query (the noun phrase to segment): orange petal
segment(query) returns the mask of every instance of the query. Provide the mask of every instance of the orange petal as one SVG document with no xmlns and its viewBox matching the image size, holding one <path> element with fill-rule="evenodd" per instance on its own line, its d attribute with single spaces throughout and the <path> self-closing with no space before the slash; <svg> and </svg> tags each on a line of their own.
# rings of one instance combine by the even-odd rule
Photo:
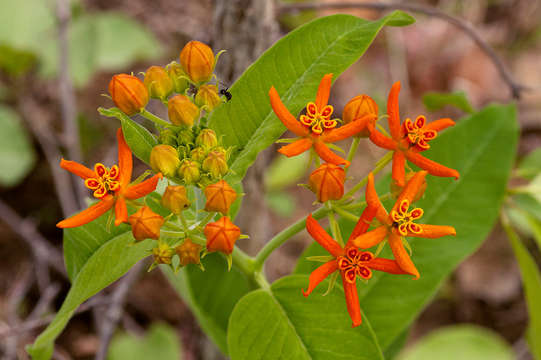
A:
<svg viewBox="0 0 541 360">
<path fill-rule="evenodd" d="M 322 159 L 326 162 L 331 163 L 337 165 L 344 165 L 349 168 L 350 162 L 337 155 L 331 151 L 327 145 L 320 141 L 314 142 L 314 149 L 321 159 Z"/>
<path fill-rule="evenodd" d="M 324 248 L 332 255 L 336 257 L 343 254 L 343 250 L 341 246 L 328 234 L 310 214 L 306 220 L 306 228 L 308 232 L 313 238 L 317 242 Z"/>
<path fill-rule="evenodd" d="M 356 327 L 362 324 L 362 320 L 356 285 L 355 283 L 349 283 L 345 277 L 344 272 L 341 272 L 343 286 L 347 308 L 349 314 L 352 320 L 352 327 Z"/>
<path fill-rule="evenodd" d="M 366 189 L 365 194 L 366 201 L 368 206 L 376 209 L 376 216 L 379 221 L 385 224 L 387 224 L 389 221 L 388 213 L 387 212 L 381 203 L 375 189 L 374 177 L 372 173 L 369 173 L 367 180 L 367 185 Z"/>
<path fill-rule="evenodd" d="M 277 116 L 288 129 L 298 136 L 303 137 L 309 134 L 309 130 L 300 123 L 289 111 L 282 102 L 275 88 L 271 87 L 269 91 L 270 102 L 274 112 Z"/>
<path fill-rule="evenodd" d="M 459 174 L 456 170 L 446 167 L 427 158 L 410 150 L 405 153 L 405 155 L 408 160 L 417 166 L 427 171 L 432 175 L 436 176 L 445 177 L 453 177 L 458 180 Z"/>
<path fill-rule="evenodd" d="M 393 205 L 393 210 L 397 211 L 401 203 L 406 199 L 410 205 L 413 201 L 413 200 L 418 193 L 425 179 L 427 172 L 425 171 L 419 171 L 412 177 L 404 187 L 401 192 L 396 201 L 394 207 Z"/>
<path fill-rule="evenodd" d="M 277 151 L 284 155 L 288 157 L 290 157 L 298 155 L 306 151 L 311 148 L 313 143 L 311 139 L 309 138 L 302 138 L 294 142 L 285 146 L 283 146 Z"/>
<path fill-rule="evenodd" d="M 375 258 L 370 261 L 368 265 L 371 269 L 385 272 L 393 274 L 407 274 L 407 273 L 403 271 L 395 260 L 388 259 L 384 258 Z"/>
<path fill-rule="evenodd" d="M 115 198 L 111 195 L 107 195 L 97 203 L 65 220 L 60 221 L 56 226 L 60 228 L 71 228 L 80 226 L 88 223 L 96 219 L 112 208 L 112 207 L 115 202 Z"/>
<path fill-rule="evenodd" d="M 158 181 L 163 178 L 162 174 L 158 173 L 152 177 L 138 184 L 127 187 L 123 194 L 126 198 L 131 200 L 140 198 L 154 191 L 156 188 Z"/>
<path fill-rule="evenodd" d="M 392 138 L 396 141 L 400 141 L 400 129 L 399 102 L 400 82 L 398 81 L 393 84 L 388 97 L 387 107 L 387 111 L 389 116 L 388 120 L 389 128 Z"/>
<path fill-rule="evenodd" d="M 416 234 L 410 231 L 409 230 L 407 236 L 415 237 L 428 238 L 437 238 L 451 235 L 455 236 L 456 232 L 455 228 L 451 226 L 433 225 L 422 224 L 418 224 L 422 229 L 421 233 Z"/>
<path fill-rule="evenodd" d="M 119 166 L 120 171 L 119 175 L 119 179 L 121 188 L 127 187 L 131 180 L 132 172 L 132 154 L 130 149 L 126 142 L 120 127 L 117 131 L 118 150 Z"/>
<path fill-rule="evenodd" d="M 317 106 L 319 111 L 320 111 L 327 105 L 330 94 L 331 84 L 332 86 L 332 80 L 333 74 L 331 73 L 324 75 L 324 76 L 320 82 L 316 96 L 316 100 L 315 102 Z"/>
<path fill-rule="evenodd" d="M 389 235 L 388 242 L 395 258 L 396 262 L 405 273 L 413 275 L 417 280 L 420 276 L 420 275 L 407 252 L 405 249 L 400 236 L 391 232 Z"/>
<path fill-rule="evenodd" d="M 385 226 L 379 226 L 379 227 L 366 233 L 359 236 L 350 241 L 355 246 L 361 249 L 367 249 L 376 245 L 383 241 L 389 232 Z"/>
<path fill-rule="evenodd" d="M 426 130 L 434 130 L 438 132 L 456 124 L 455 123 L 454 121 L 448 118 L 441 118 L 443 119 L 436 120 L 428 124 L 423 128 Z"/>
<path fill-rule="evenodd" d="M 390 150 L 395 150 L 397 147 L 394 141 L 375 129 L 372 129 L 370 133 L 369 139 L 377 146 Z"/>
<path fill-rule="evenodd" d="M 61 158 L 60 167 L 80 177 L 85 180 L 89 178 L 93 178 L 97 177 L 94 171 L 90 169 L 85 166 L 74 161 L 70 161 L 62 159 Z"/>
<path fill-rule="evenodd" d="M 309 296 L 312 291 L 318 286 L 317 285 L 327 277 L 338 269 L 338 262 L 334 259 L 320 266 L 311 273 L 309 277 L 309 285 L 307 291 L 302 290 L 302 292 L 305 297 Z"/>
<path fill-rule="evenodd" d="M 358 133 L 366 129 L 368 122 L 376 118 L 374 115 L 367 115 L 342 126 L 326 132 L 321 136 L 322 141 L 327 143 L 331 143 L 345 139 Z"/>
<path fill-rule="evenodd" d="M 128 213 L 127 208 L 124 197 L 120 196 L 119 196 L 115 204 L 115 226 L 118 226 L 123 223 L 128 221 Z"/>
<path fill-rule="evenodd" d="M 405 165 L 406 161 L 404 153 L 401 151 L 395 151 L 393 155 L 392 170 L 392 178 L 397 186 L 402 187 L 405 185 Z"/>
<path fill-rule="evenodd" d="M 355 227 L 349 237 L 348 242 L 346 246 L 347 247 L 353 239 L 363 234 L 365 234 L 369 227 L 371 222 L 376 215 L 377 211 L 377 208 L 369 206 L 367 206 L 364 210 L 355 226 Z"/>
</svg>

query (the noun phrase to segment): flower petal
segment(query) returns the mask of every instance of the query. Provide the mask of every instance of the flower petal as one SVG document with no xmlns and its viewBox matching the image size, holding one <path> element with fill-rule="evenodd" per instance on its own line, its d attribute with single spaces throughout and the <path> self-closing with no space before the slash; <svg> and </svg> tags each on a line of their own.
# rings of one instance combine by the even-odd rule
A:
<svg viewBox="0 0 541 360">
<path fill-rule="evenodd" d="M 401 129 L 399 111 L 399 102 L 400 82 L 398 81 L 393 84 L 393 85 L 389 93 L 387 105 L 387 112 L 389 116 L 388 120 L 389 128 L 392 137 L 395 141 L 399 141 L 401 136 L 400 135 Z"/>
<path fill-rule="evenodd" d="M 163 178 L 162 174 L 158 173 L 152 177 L 138 184 L 129 186 L 124 190 L 123 194 L 125 198 L 130 200 L 137 199 L 146 195 L 154 191 L 156 188 L 158 181 Z"/>
<path fill-rule="evenodd" d="M 310 213 L 306 220 L 306 228 L 308 232 L 313 238 L 317 242 L 324 248 L 332 255 L 336 257 L 340 255 L 344 252 L 341 246 L 326 232 L 312 216 Z"/>
<path fill-rule="evenodd" d="M 390 150 L 395 150 L 397 147 L 394 141 L 381 133 L 377 129 L 373 128 L 370 133 L 369 139 L 377 146 Z"/>
<path fill-rule="evenodd" d="M 334 74 L 331 73 L 324 75 L 319 85 L 318 90 L 316 96 L 316 100 L 315 102 L 317 106 L 319 111 L 320 111 L 327 105 L 330 94 L 331 84 L 332 86 L 332 79 L 333 75 Z"/>
<path fill-rule="evenodd" d="M 403 271 L 395 260 L 388 259 L 384 258 L 374 258 L 367 264 L 370 268 L 374 270 L 386 272 L 392 274 L 407 274 L 407 273 Z"/>
<path fill-rule="evenodd" d="M 402 212 L 405 212 L 419 191 L 424 181 L 428 171 L 419 171 L 412 177 L 404 187 L 401 192 L 396 201 L 394 207 L 393 205 L 393 210 L 397 211 L 401 210 L 400 207 L 406 199 L 407 205 L 406 210 L 402 210 Z"/>
<path fill-rule="evenodd" d="M 95 178 L 97 177 L 94 171 L 90 169 L 85 166 L 74 161 L 72 161 L 61 159 L 60 166 L 62 168 L 80 177 L 85 180 L 89 178 Z"/>
<path fill-rule="evenodd" d="M 347 281 L 343 272 L 341 272 L 342 279 L 345 298 L 348 312 L 352 321 L 352 327 L 356 327 L 362 324 L 362 320 L 360 307 L 356 285 L 355 283 L 350 283 Z"/>
<path fill-rule="evenodd" d="M 322 265 L 317 268 L 310 274 L 309 279 L 309 285 L 306 291 L 302 290 L 303 295 L 306 297 L 310 295 L 310 294 L 321 281 L 322 281 L 338 269 L 338 262 L 334 259 Z"/>
<path fill-rule="evenodd" d="M 355 246 L 361 249 L 367 249 L 372 247 L 378 244 L 383 241 L 389 232 L 385 226 L 380 226 L 376 228 L 351 240 L 351 243 Z"/>
<path fill-rule="evenodd" d="M 308 150 L 312 147 L 313 143 L 311 139 L 309 138 L 302 138 L 290 144 L 281 147 L 281 148 L 277 151 L 284 155 L 288 157 L 290 157 L 298 155 Z"/>
<path fill-rule="evenodd" d="M 456 235 L 456 231 L 454 227 L 450 226 L 436 225 L 418 224 L 422 230 L 420 233 L 416 233 L 409 231 L 408 232 L 407 236 L 415 237 L 428 238 L 437 238 L 452 235 L 452 236 Z"/>
<path fill-rule="evenodd" d="M 455 122 L 449 118 L 444 118 L 433 121 L 425 126 L 424 130 L 433 130 L 438 132 L 447 128 L 455 125 Z"/>
<path fill-rule="evenodd" d="M 331 151 L 327 145 L 320 141 L 314 142 L 314 149 L 321 159 L 329 163 L 337 165 L 343 165 L 349 168 L 350 162 L 337 155 Z"/>
<path fill-rule="evenodd" d="M 392 170 L 392 178 L 397 186 L 402 187 L 405 185 L 405 167 L 406 161 L 404 153 L 401 151 L 395 151 L 393 155 Z"/>
<path fill-rule="evenodd" d="M 309 135 L 309 130 L 300 123 L 289 111 L 282 102 L 275 88 L 271 87 L 269 91 L 270 102 L 274 112 L 277 116 L 288 129 L 298 136 L 303 137 Z"/>
<path fill-rule="evenodd" d="M 126 203 L 124 197 L 120 196 L 119 195 L 115 204 L 115 226 L 118 226 L 123 223 L 128 221 L 128 213 Z"/>
<path fill-rule="evenodd" d="M 366 201 L 368 206 L 376 209 L 376 216 L 379 221 L 384 224 L 389 224 L 389 218 L 387 212 L 381 203 L 377 194 L 375 187 L 374 177 L 372 173 L 369 173 L 367 180 L 367 185 L 366 189 L 365 194 Z"/>
<path fill-rule="evenodd" d="M 119 179 L 121 188 L 126 188 L 131 181 L 132 171 L 133 166 L 132 153 L 124 138 L 121 127 L 117 131 L 118 150 L 119 166 L 120 173 L 119 174 Z"/>
<path fill-rule="evenodd" d="M 331 143 L 345 139 L 358 133 L 366 129 L 368 122 L 376 118 L 370 114 L 346 124 L 332 130 L 325 132 L 321 137 L 322 141 L 327 143 Z"/>
<path fill-rule="evenodd" d="M 350 236 L 348 240 L 347 247 L 353 239 L 363 234 L 365 234 L 369 227 L 371 222 L 376 215 L 377 211 L 377 208 L 371 206 L 367 206 L 363 211 Z"/>
<path fill-rule="evenodd" d="M 389 235 L 388 242 L 395 258 L 396 262 L 405 273 L 413 275 L 417 280 L 420 276 L 419 273 L 405 249 L 400 236 L 392 232 Z"/>
<path fill-rule="evenodd" d="M 111 195 L 107 195 L 95 204 L 75 215 L 67 219 L 60 221 L 56 226 L 60 228 L 68 228 L 77 227 L 88 223 L 96 219 L 112 208 L 115 202 L 115 198 Z"/>
<path fill-rule="evenodd" d="M 406 158 L 411 162 L 421 168 L 427 171 L 432 175 L 436 176 L 445 177 L 453 177 L 456 179 L 458 179 L 460 175 L 456 170 L 446 167 L 410 150 L 405 153 Z"/>
</svg>

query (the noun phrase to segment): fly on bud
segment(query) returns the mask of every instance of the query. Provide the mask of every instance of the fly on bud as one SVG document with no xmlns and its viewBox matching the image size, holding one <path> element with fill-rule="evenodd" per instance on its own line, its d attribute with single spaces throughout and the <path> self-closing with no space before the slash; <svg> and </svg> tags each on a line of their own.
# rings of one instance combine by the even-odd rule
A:
<svg viewBox="0 0 541 360">
<path fill-rule="evenodd" d="M 173 124 L 178 126 L 183 125 L 187 127 L 192 127 L 195 121 L 200 115 L 200 110 L 187 96 L 178 94 L 168 100 L 168 115 L 170 120 Z"/>
<path fill-rule="evenodd" d="M 177 150 L 173 147 L 169 145 L 161 144 L 162 145 L 157 145 L 152 148 L 150 156 L 150 165 L 154 172 L 158 173 L 160 172 L 167 177 L 171 177 L 175 175 L 178 168 L 179 168 L 180 162 Z"/>
<path fill-rule="evenodd" d="M 200 264 L 200 254 L 202 249 L 201 245 L 193 243 L 190 239 L 186 238 L 184 242 L 180 245 L 175 248 L 175 251 L 179 257 L 179 261 L 181 266 L 185 266 L 189 264 Z"/>
<path fill-rule="evenodd" d="M 342 117 L 345 124 L 347 124 L 357 119 L 360 119 L 367 115 L 375 115 L 376 117 L 371 120 L 373 126 L 377 118 L 378 112 L 378 107 L 376 103 L 372 98 L 367 95 L 362 94 L 354 97 L 346 104 L 344 108 Z M 360 137 L 366 137 L 370 135 L 368 129 L 365 129 L 354 135 Z"/>
<path fill-rule="evenodd" d="M 144 83 L 148 90 L 150 97 L 153 98 L 164 100 L 172 93 L 173 89 L 173 83 L 171 79 L 165 69 L 159 66 L 151 66 L 146 71 L 144 79 Z"/>
<path fill-rule="evenodd" d="M 207 224 L 204 229 L 204 233 L 207 240 L 206 245 L 208 252 L 220 251 L 226 254 L 231 254 L 233 250 L 235 243 L 241 235 L 240 228 L 238 227 L 230 221 L 229 217 L 224 216 L 217 221 Z"/>
<path fill-rule="evenodd" d="M 200 179 L 201 176 L 200 171 L 200 163 L 186 159 L 182 161 L 182 162 L 178 170 L 178 174 L 186 185 L 191 185 L 197 183 Z"/>
<path fill-rule="evenodd" d="M 200 107 L 206 106 L 208 111 L 211 111 L 222 102 L 221 98 L 218 92 L 218 88 L 214 85 L 202 85 L 197 92 L 195 99 L 195 104 Z"/>
<path fill-rule="evenodd" d="M 187 196 L 187 192 L 185 187 L 181 185 L 175 186 L 169 185 L 166 189 L 162 197 L 160 204 L 175 214 L 178 215 L 184 210 L 190 206 L 190 202 Z"/>
<path fill-rule="evenodd" d="M 126 74 L 118 74 L 113 76 L 109 84 L 109 92 L 115 105 L 124 113 L 130 116 L 140 112 L 145 108 L 149 100 L 149 95 L 146 87 L 141 80 L 134 76 Z"/>
<path fill-rule="evenodd" d="M 180 64 L 175 62 L 171 62 L 167 67 L 168 74 L 171 79 L 173 84 L 173 88 L 176 93 L 183 94 L 189 86 L 188 76 L 183 70 Z"/>
<path fill-rule="evenodd" d="M 329 200 L 337 200 L 343 197 L 344 191 L 345 172 L 342 167 L 329 163 L 325 163 L 312 172 L 309 178 L 309 187 L 316 195 L 319 202 L 325 202 Z"/>
<path fill-rule="evenodd" d="M 228 169 L 227 158 L 227 154 L 225 150 L 221 149 L 216 149 L 209 152 L 206 157 L 202 164 L 203 170 L 209 173 L 212 177 L 216 179 L 222 177 L 227 173 Z"/>
<path fill-rule="evenodd" d="M 141 241 L 148 238 L 157 240 L 160 236 L 160 229 L 164 223 L 164 218 L 158 214 L 153 212 L 149 207 L 143 206 L 135 213 L 128 218 L 128 222 L 132 225 L 132 233 L 134 237 L 137 241 Z"/>
<path fill-rule="evenodd" d="M 211 48 L 207 45 L 198 41 L 190 41 L 185 45 L 180 54 L 180 63 L 184 71 L 194 83 L 199 84 L 209 81 L 214 70 L 215 62 L 215 56 Z"/>
<path fill-rule="evenodd" d="M 218 145 L 218 141 L 216 133 L 211 129 L 203 129 L 199 134 L 196 139 L 196 145 L 199 146 L 209 149 L 211 149 L 217 146 Z"/>
<path fill-rule="evenodd" d="M 204 189 L 206 199 L 205 210 L 209 212 L 219 212 L 226 216 L 229 211 L 230 207 L 237 198 L 237 193 L 225 180 L 221 180 L 216 183 L 209 185 Z"/>
</svg>

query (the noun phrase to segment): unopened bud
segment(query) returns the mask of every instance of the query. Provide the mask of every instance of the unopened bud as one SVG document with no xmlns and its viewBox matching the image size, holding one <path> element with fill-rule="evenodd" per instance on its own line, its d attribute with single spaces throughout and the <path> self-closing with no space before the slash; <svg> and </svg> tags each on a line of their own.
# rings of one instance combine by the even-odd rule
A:
<svg viewBox="0 0 541 360">
<path fill-rule="evenodd" d="M 205 159 L 207 155 L 207 151 L 205 148 L 201 147 L 195 147 L 190 153 L 190 158 L 195 161 L 199 162 L 203 162 Z"/>
<path fill-rule="evenodd" d="M 161 200 L 161 205 L 177 215 L 190 206 L 190 202 L 187 196 L 187 192 L 185 187 L 181 185 L 174 186 L 170 185 L 166 188 Z"/>
<path fill-rule="evenodd" d="M 372 115 L 376 116 L 371 120 L 373 126 L 374 125 L 378 115 L 378 107 L 376 103 L 372 98 L 367 95 L 362 94 L 354 97 L 346 104 L 344 108 L 342 117 L 345 124 L 347 124 L 353 121 L 361 118 L 367 115 Z M 364 137 L 369 136 L 369 129 L 364 129 L 355 136 Z"/>
<path fill-rule="evenodd" d="M 198 41 L 191 41 L 185 45 L 180 54 L 180 63 L 184 71 L 190 78 L 195 83 L 199 84 L 210 80 L 215 67 L 215 57 L 211 48 L 207 45 Z"/>
<path fill-rule="evenodd" d="M 149 207 L 143 206 L 135 213 L 128 218 L 128 222 L 132 225 L 132 233 L 134 237 L 137 241 L 141 241 L 148 238 L 157 240 L 160 236 L 160 229 L 164 222 L 164 218 L 158 214 L 153 212 Z"/>
<path fill-rule="evenodd" d="M 186 159 L 182 161 L 182 162 L 178 170 L 178 174 L 182 179 L 186 185 L 191 185 L 197 183 L 200 179 L 201 176 L 200 171 L 200 163 Z"/>
<path fill-rule="evenodd" d="M 237 193 L 225 180 L 221 180 L 216 183 L 206 186 L 204 190 L 205 195 L 206 199 L 205 210 L 209 212 L 219 212 L 226 216 L 228 214 L 231 204 L 237 199 Z"/>
<path fill-rule="evenodd" d="M 173 83 L 171 79 L 165 70 L 165 69 L 159 66 L 152 66 L 147 69 L 145 74 L 144 83 L 148 90 L 150 97 L 159 99 L 164 100 L 172 93 L 173 89 Z"/>
<path fill-rule="evenodd" d="M 134 76 L 126 74 L 119 74 L 113 76 L 109 84 L 109 92 L 115 105 L 124 113 L 130 116 L 140 112 L 145 108 L 149 100 L 149 94 L 143 82 Z"/>
<path fill-rule="evenodd" d="M 165 129 L 160 132 L 158 139 L 158 143 L 168 145 L 175 147 L 177 146 L 177 137 L 175 133 L 170 129 Z"/>
<path fill-rule="evenodd" d="M 203 129 L 199 134 L 196 139 L 196 145 L 207 148 L 207 149 L 211 149 L 217 146 L 218 145 L 218 141 L 216 133 L 211 129 Z"/>
<path fill-rule="evenodd" d="M 211 111 L 222 102 L 221 98 L 218 92 L 218 88 L 214 85 L 201 85 L 195 97 L 195 101 L 196 105 L 200 107 L 207 106 L 209 112 Z"/>
<path fill-rule="evenodd" d="M 178 94 L 168 100 L 168 115 L 170 120 L 173 124 L 178 126 L 183 125 L 187 127 L 191 127 L 199 116 L 200 112 L 199 108 L 193 103 L 191 101 L 187 96 Z"/>
<path fill-rule="evenodd" d="M 229 217 L 224 216 L 217 221 L 207 224 L 204 229 L 204 233 L 207 240 L 206 245 L 208 252 L 220 251 L 226 254 L 231 254 L 233 250 L 235 243 L 240 237 L 240 228 L 238 227 L 230 221 Z"/>
<path fill-rule="evenodd" d="M 161 144 L 163 145 L 157 145 L 153 147 L 150 156 L 150 165 L 154 172 L 161 172 L 164 176 L 169 177 L 174 176 L 180 164 L 180 159 L 179 159 L 177 150 L 173 147 L 169 145 Z"/>
<path fill-rule="evenodd" d="M 185 266 L 189 264 L 200 264 L 200 253 L 202 249 L 201 245 L 193 243 L 190 239 L 186 238 L 182 244 L 175 248 L 175 251 L 179 257 L 179 261 L 181 266 Z"/>
<path fill-rule="evenodd" d="M 396 184 L 395 181 L 391 181 L 391 187 L 390 185 L 391 192 L 391 196 L 394 198 L 398 198 L 398 197 L 403 190 L 405 188 Z M 412 203 L 418 200 L 423 196 L 425 192 L 427 187 L 427 183 L 425 179 L 419 188 L 418 192 L 415 195 L 412 200 Z M 416 173 L 414 172 L 407 172 L 405 175 L 405 183 L 407 184 Z"/>
<path fill-rule="evenodd" d="M 228 170 L 228 166 L 226 156 L 226 152 L 222 150 L 216 149 L 209 152 L 206 157 L 202 164 L 203 170 L 209 173 L 214 178 L 219 178 L 225 175 Z"/>
<path fill-rule="evenodd" d="M 312 172 L 309 178 L 309 188 L 316 194 L 318 201 L 323 202 L 330 200 L 337 200 L 343 197 L 344 191 L 345 172 L 342 167 L 329 163 L 325 163 Z"/>
<path fill-rule="evenodd" d="M 152 251 L 154 259 L 154 263 L 157 264 L 165 264 L 170 265 L 172 262 L 172 256 L 174 255 L 174 251 L 167 243 L 163 242 L 159 242 L 157 247 L 153 248 Z"/>
<path fill-rule="evenodd" d="M 173 83 L 173 88 L 175 92 L 180 94 L 184 94 L 185 90 L 189 87 L 189 83 L 187 78 L 188 76 L 182 69 L 181 65 L 176 62 L 171 62 L 167 67 L 167 72 Z"/>
<path fill-rule="evenodd" d="M 193 129 L 182 129 L 178 134 L 177 139 L 177 143 L 180 145 L 186 145 L 193 144 L 194 140 L 194 136 L 192 130 Z"/>
</svg>

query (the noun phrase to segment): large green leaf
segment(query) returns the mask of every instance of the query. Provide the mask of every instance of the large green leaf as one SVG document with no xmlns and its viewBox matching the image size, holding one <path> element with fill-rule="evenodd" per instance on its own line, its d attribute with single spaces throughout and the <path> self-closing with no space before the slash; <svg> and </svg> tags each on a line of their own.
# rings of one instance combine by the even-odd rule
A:
<svg viewBox="0 0 541 360">
<path fill-rule="evenodd" d="M 417 204 L 426 211 L 420 222 L 430 224 L 451 225 L 456 228 L 457 236 L 438 239 L 415 238 L 410 241 L 413 251 L 413 260 L 421 274 L 421 279 L 414 281 L 405 276 L 376 273 L 367 285 L 359 286 L 361 307 L 370 319 L 380 344 L 385 351 L 410 324 L 432 298 L 443 281 L 463 259 L 477 249 L 490 231 L 497 217 L 515 157 L 518 131 L 514 106 L 493 105 L 467 118 L 461 119 L 455 127 L 444 131 L 433 143 L 430 150 L 425 153 L 428 158 L 459 170 L 460 180 L 431 177 L 427 177 L 428 187 L 424 197 Z M 306 261 L 303 255 L 295 272 L 308 273 L 319 264 Z M 305 252 L 305 256 L 324 254 L 323 249 L 315 243 Z M 378 184 L 378 192 L 382 194 L 388 191 L 389 177 Z M 345 221 L 342 230 L 347 236 L 351 231 L 353 224 Z M 387 247 L 382 256 L 391 257 Z"/>
<path fill-rule="evenodd" d="M 228 333 L 228 342 L 231 359 L 361 359 L 372 360 L 383 359 L 383 355 L 367 316 L 363 317 L 363 326 L 351 328 L 351 320 L 345 310 L 344 294 L 333 292 L 325 297 L 318 296 L 304 297 L 301 292 L 301 288 L 306 288 L 308 281 L 308 275 L 293 275 L 278 280 L 271 286 L 270 291 L 258 290 L 250 293 L 241 299 L 233 311 L 230 319 Z"/>
<path fill-rule="evenodd" d="M 526 156 L 522 160 L 519 165 L 517 169 L 517 174 L 531 180 L 537 176 L 541 171 L 541 147 L 532 151 Z"/>
<path fill-rule="evenodd" d="M 234 147 L 231 168 L 234 172 L 230 177 L 230 182 L 234 183 L 243 178 L 247 169 L 255 160 L 257 154 L 270 145 L 284 132 L 285 128 L 272 112 L 267 94 L 272 85 L 276 88 L 284 103 L 293 114 L 297 114 L 308 102 L 314 99 L 317 87 L 324 74 L 333 73 L 337 76 L 357 60 L 364 53 L 379 31 L 384 25 L 399 26 L 411 24 L 414 20 L 407 13 L 395 12 L 377 21 L 367 21 L 350 15 L 335 15 L 315 20 L 293 31 L 279 41 L 252 64 L 231 88 L 232 100 L 215 110 L 209 120 L 209 124 L 219 135 L 223 135 L 225 145 Z"/>
<path fill-rule="evenodd" d="M 460 90 L 456 92 L 450 93 L 430 92 L 423 95 L 423 102 L 428 111 L 436 111 L 441 109 L 448 105 L 453 106 L 467 113 L 472 113 L 475 111 L 467 98 L 466 94 Z"/>
</svg>

